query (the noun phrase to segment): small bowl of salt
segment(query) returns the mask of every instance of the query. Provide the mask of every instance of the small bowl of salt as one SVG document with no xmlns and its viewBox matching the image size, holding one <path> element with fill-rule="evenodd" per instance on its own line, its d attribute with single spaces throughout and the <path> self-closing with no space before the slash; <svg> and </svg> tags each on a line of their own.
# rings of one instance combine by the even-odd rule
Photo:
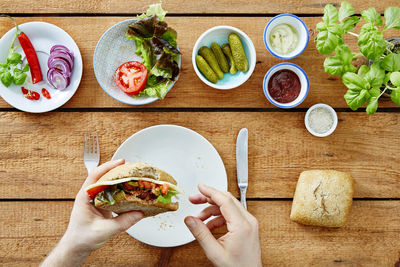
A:
<svg viewBox="0 0 400 267">
<path fill-rule="evenodd" d="M 305 117 L 305 125 L 308 131 L 313 135 L 319 137 L 325 137 L 333 133 L 337 126 L 338 120 L 337 114 L 333 108 L 328 105 L 324 104 L 316 104 L 311 107 L 307 110 Z"/>
</svg>

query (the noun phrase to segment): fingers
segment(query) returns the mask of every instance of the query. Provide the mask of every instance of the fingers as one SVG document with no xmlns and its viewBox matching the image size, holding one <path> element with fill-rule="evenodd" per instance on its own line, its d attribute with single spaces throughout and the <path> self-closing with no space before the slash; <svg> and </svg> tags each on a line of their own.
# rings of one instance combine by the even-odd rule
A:
<svg viewBox="0 0 400 267">
<path fill-rule="evenodd" d="M 215 203 L 209 198 L 208 198 L 201 194 L 195 194 L 197 195 L 193 195 L 189 196 L 189 200 L 194 204 L 200 204 L 209 203 L 213 205 L 215 205 Z"/>
<path fill-rule="evenodd" d="M 205 185 L 200 184 L 198 187 L 200 191 L 206 198 L 210 198 L 216 205 L 220 207 L 221 213 L 225 219 L 227 223 L 234 227 L 236 226 L 240 226 L 240 223 L 245 217 L 235 201 L 238 201 L 228 192 L 224 192 L 224 193 L 213 188 Z"/>
<path fill-rule="evenodd" d="M 206 225 L 209 229 L 211 231 L 222 226 L 226 224 L 226 222 L 223 216 L 219 216 L 215 218 L 206 223 Z"/>
<path fill-rule="evenodd" d="M 199 219 L 195 217 L 189 216 L 184 219 L 186 225 L 193 235 L 196 238 L 200 245 L 203 249 L 208 258 L 214 258 L 221 253 L 223 249 L 216 239 L 214 237 L 206 225 Z"/>
<path fill-rule="evenodd" d="M 122 164 L 124 164 L 125 160 L 123 159 L 118 159 L 120 160 L 109 161 L 101 165 L 95 169 L 89 174 L 87 178 L 83 184 L 82 188 L 85 188 L 90 185 L 94 183 L 102 176 L 110 170 Z"/>
<path fill-rule="evenodd" d="M 221 212 L 219 207 L 215 205 L 214 205 L 207 207 L 203 210 L 200 213 L 197 217 L 201 220 L 203 221 L 206 220 L 212 216 L 217 216 L 221 215 Z"/>
<path fill-rule="evenodd" d="M 143 212 L 139 211 L 133 211 L 129 212 L 123 213 L 112 219 L 114 226 L 114 233 L 118 233 L 126 230 L 132 226 L 144 217 Z"/>
</svg>

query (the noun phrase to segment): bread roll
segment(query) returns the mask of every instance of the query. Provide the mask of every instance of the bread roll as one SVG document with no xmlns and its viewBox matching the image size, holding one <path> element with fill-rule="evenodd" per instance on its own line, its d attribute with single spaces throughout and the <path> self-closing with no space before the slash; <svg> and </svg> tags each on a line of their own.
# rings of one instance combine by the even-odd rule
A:
<svg viewBox="0 0 400 267">
<path fill-rule="evenodd" d="M 291 210 L 290 219 L 301 224 L 328 227 L 340 227 L 344 225 L 351 208 L 353 195 L 353 178 L 347 173 L 331 170 L 313 170 L 311 171 L 305 171 L 300 174 L 295 193 Z"/>
</svg>

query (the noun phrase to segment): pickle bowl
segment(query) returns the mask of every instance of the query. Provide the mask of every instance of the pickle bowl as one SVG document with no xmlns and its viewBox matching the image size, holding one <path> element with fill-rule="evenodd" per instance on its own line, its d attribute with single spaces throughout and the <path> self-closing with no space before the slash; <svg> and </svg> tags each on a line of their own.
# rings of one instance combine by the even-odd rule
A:
<svg viewBox="0 0 400 267">
<path fill-rule="evenodd" d="M 300 55 L 306 48 L 308 44 L 309 40 L 309 34 L 308 29 L 306 25 L 303 20 L 296 16 L 292 14 L 281 14 L 272 18 L 267 24 L 264 30 L 263 37 L 265 46 L 270 53 L 274 56 L 281 59 L 291 59 L 296 57 Z M 293 50 L 287 53 L 281 53 L 274 48 L 270 40 L 270 36 L 274 28 L 281 24 L 286 24 L 290 26 L 297 34 L 298 39 L 297 44 Z"/>
<path fill-rule="evenodd" d="M 195 72 L 202 82 L 209 86 L 217 89 L 226 90 L 235 88 L 241 85 L 249 79 L 253 72 L 256 64 L 256 51 L 254 45 L 249 36 L 239 29 L 231 26 L 220 25 L 209 29 L 200 35 L 195 44 L 193 48 L 192 55 L 192 62 Z M 210 48 L 212 43 L 214 42 L 221 46 L 224 44 L 229 44 L 228 39 L 228 35 L 231 33 L 235 33 L 240 38 L 247 60 L 248 60 L 249 68 L 247 72 L 242 72 L 238 70 L 235 74 L 225 73 L 223 78 L 219 79 L 217 83 L 213 83 L 208 80 L 200 71 L 197 66 L 196 61 L 196 57 L 200 48 L 206 46 Z"/>
<path fill-rule="evenodd" d="M 309 81 L 307 75 L 304 70 L 295 64 L 286 62 L 287 63 L 280 63 L 270 68 L 264 77 L 263 82 L 263 88 L 264 94 L 268 101 L 277 107 L 287 109 L 295 107 L 299 105 L 304 101 L 307 96 L 309 89 Z M 282 70 L 288 70 L 294 73 L 298 77 L 300 85 L 300 90 L 296 98 L 289 102 L 284 103 L 276 101 L 269 91 L 269 82 L 275 73 Z"/>
</svg>

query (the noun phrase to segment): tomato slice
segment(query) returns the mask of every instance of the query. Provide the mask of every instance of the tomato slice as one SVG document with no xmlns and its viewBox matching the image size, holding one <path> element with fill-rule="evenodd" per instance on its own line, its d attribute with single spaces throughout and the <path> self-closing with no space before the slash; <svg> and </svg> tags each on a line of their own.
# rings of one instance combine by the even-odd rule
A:
<svg viewBox="0 0 400 267">
<path fill-rule="evenodd" d="M 116 69 L 114 76 L 114 80 L 117 86 L 124 92 L 129 95 L 136 95 L 140 93 L 144 89 L 147 82 L 148 72 L 147 68 L 141 63 L 137 61 L 131 61 L 124 63 Z"/>
<path fill-rule="evenodd" d="M 94 187 L 87 190 L 87 193 L 90 199 L 93 199 L 96 195 L 98 193 L 104 190 L 110 186 L 108 185 L 99 185 L 101 186 Z"/>
<path fill-rule="evenodd" d="M 167 195 L 169 190 L 169 185 L 167 184 L 162 184 L 161 192 L 163 195 Z"/>
</svg>

